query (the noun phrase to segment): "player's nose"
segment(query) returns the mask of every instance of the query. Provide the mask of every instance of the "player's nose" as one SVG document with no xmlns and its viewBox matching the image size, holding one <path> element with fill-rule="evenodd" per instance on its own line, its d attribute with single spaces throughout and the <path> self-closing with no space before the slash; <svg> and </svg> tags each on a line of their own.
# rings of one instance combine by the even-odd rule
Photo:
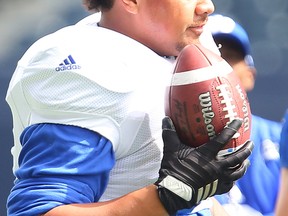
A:
<svg viewBox="0 0 288 216">
<path fill-rule="evenodd" d="M 212 1 L 210 0 L 199 0 L 196 6 L 195 10 L 196 14 L 200 15 L 203 14 L 208 14 L 208 15 L 213 13 L 215 9 L 215 7 Z"/>
</svg>

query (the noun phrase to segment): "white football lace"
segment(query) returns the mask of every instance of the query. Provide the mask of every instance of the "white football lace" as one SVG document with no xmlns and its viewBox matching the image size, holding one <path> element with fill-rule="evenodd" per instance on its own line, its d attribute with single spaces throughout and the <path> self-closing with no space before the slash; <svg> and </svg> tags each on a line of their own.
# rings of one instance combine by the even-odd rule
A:
<svg viewBox="0 0 288 216">
<path fill-rule="evenodd" d="M 228 113 L 223 117 L 228 119 L 227 125 L 228 124 L 233 120 L 237 118 L 237 113 L 235 110 L 235 104 L 233 104 L 233 99 L 229 90 L 228 89 L 228 85 L 226 84 L 222 84 L 216 87 L 216 88 L 219 92 L 219 97 L 222 97 L 221 104 L 225 104 L 224 105 L 223 111 Z M 241 134 L 237 133 L 232 137 L 235 138 L 236 138 L 240 136 L 240 135 Z"/>
</svg>

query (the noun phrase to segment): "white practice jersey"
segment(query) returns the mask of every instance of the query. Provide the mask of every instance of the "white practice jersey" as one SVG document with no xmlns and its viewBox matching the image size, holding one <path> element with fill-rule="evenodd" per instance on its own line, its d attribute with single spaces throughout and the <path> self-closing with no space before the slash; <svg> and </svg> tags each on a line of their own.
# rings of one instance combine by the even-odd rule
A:
<svg viewBox="0 0 288 216">
<path fill-rule="evenodd" d="M 25 54 L 19 62 L 9 87 L 7 95 L 7 100 L 13 112 L 15 146 L 12 150 L 14 161 L 14 171 L 18 167 L 17 161 L 21 148 L 19 137 L 23 130 L 28 126 L 39 123 L 57 123 L 82 127 L 99 133 L 112 142 L 116 157 L 116 165 L 112 171 L 107 189 L 102 200 L 112 199 L 155 182 L 158 176 L 163 147 L 161 135 L 161 126 L 164 115 L 164 96 L 165 88 L 169 81 L 172 70 L 171 62 L 161 57 L 143 45 L 119 33 L 89 23 L 87 26 L 82 23 L 60 30 L 37 41 Z"/>
<path fill-rule="evenodd" d="M 19 140 L 20 135 L 26 127 L 39 123 L 52 123 L 79 126 L 99 133 L 112 142 L 116 157 L 116 164 L 111 172 L 108 186 L 101 200 L 107 200 L 115 198 L 155 182 L 158 177 L 163 148 L 161 126 L 164 115 L 164 98 L 166 87 L 169 83 L 173 68 L 173 61 L 165 58 L 161 57 L 140 43 L 114 31 L 96 26 L 99 19 L 98 15 L 92 15 L 75 25 L 64 28 L 39 40 L 33 44 L 18 63 L 17 67 L 9 86 L 6 99 L 9 104 L 13 114 L 14 132 L 14 146 L 12 150 L 14 161 L 14 172 L 18 167 L 18 159 L 21 148 Z"/>
</svg>

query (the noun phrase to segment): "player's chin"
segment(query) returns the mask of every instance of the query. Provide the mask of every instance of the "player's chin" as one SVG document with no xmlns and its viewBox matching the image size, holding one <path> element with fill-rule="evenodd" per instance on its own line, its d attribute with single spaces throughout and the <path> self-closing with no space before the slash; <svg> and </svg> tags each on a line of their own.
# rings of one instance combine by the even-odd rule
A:
<svg viewBox="0 0 288 216">
<path fill-rule="evenodd" d="M 177 48 L 176 48 L 179 52 L 184 49 L 187 45 L 195 44 L 197 44 L 195 45 L 200 44 L 199 36 L 198 38 L 186 36 L 182 41 L 177 44 Z"/>
<path fill-rule="evenodd" d="M 200 42 L 200 38 L 201 34 L 198 35 L 192 34 L 189 32 L 187 32 L 185 36 L 186 36 L 185 39 L 186 45 L 197 44 L 195 45 L 200 44 L 201 44 Z"/>
<path fill-rule="evenodd" d="M 248 79 L 244 85 L 243 85 L 246 92 L 252 91 L 254 88 L 255 83 L 252 81 L 248 82 L 250 81 Z"/>
</svg>

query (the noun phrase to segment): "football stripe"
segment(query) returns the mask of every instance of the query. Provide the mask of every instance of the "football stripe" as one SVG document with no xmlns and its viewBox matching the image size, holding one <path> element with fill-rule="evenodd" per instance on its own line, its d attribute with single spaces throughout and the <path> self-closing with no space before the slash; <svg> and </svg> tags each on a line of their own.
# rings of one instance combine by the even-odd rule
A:
<svg viewBox="0 0 288 216">
<path fill-rule="evenodd" d="M 226 75 L 232 72 L 233 70 L 229 64 L 225 61 L 221 61 L 217 64 L 203 68 L 182 72 L 176 73 L 173 74 L 173 77 L 171 82 L 171 86 L 177 86 L 191 84 L 208 80 L 214 78 L 218 76 Z"/>
</svg>

